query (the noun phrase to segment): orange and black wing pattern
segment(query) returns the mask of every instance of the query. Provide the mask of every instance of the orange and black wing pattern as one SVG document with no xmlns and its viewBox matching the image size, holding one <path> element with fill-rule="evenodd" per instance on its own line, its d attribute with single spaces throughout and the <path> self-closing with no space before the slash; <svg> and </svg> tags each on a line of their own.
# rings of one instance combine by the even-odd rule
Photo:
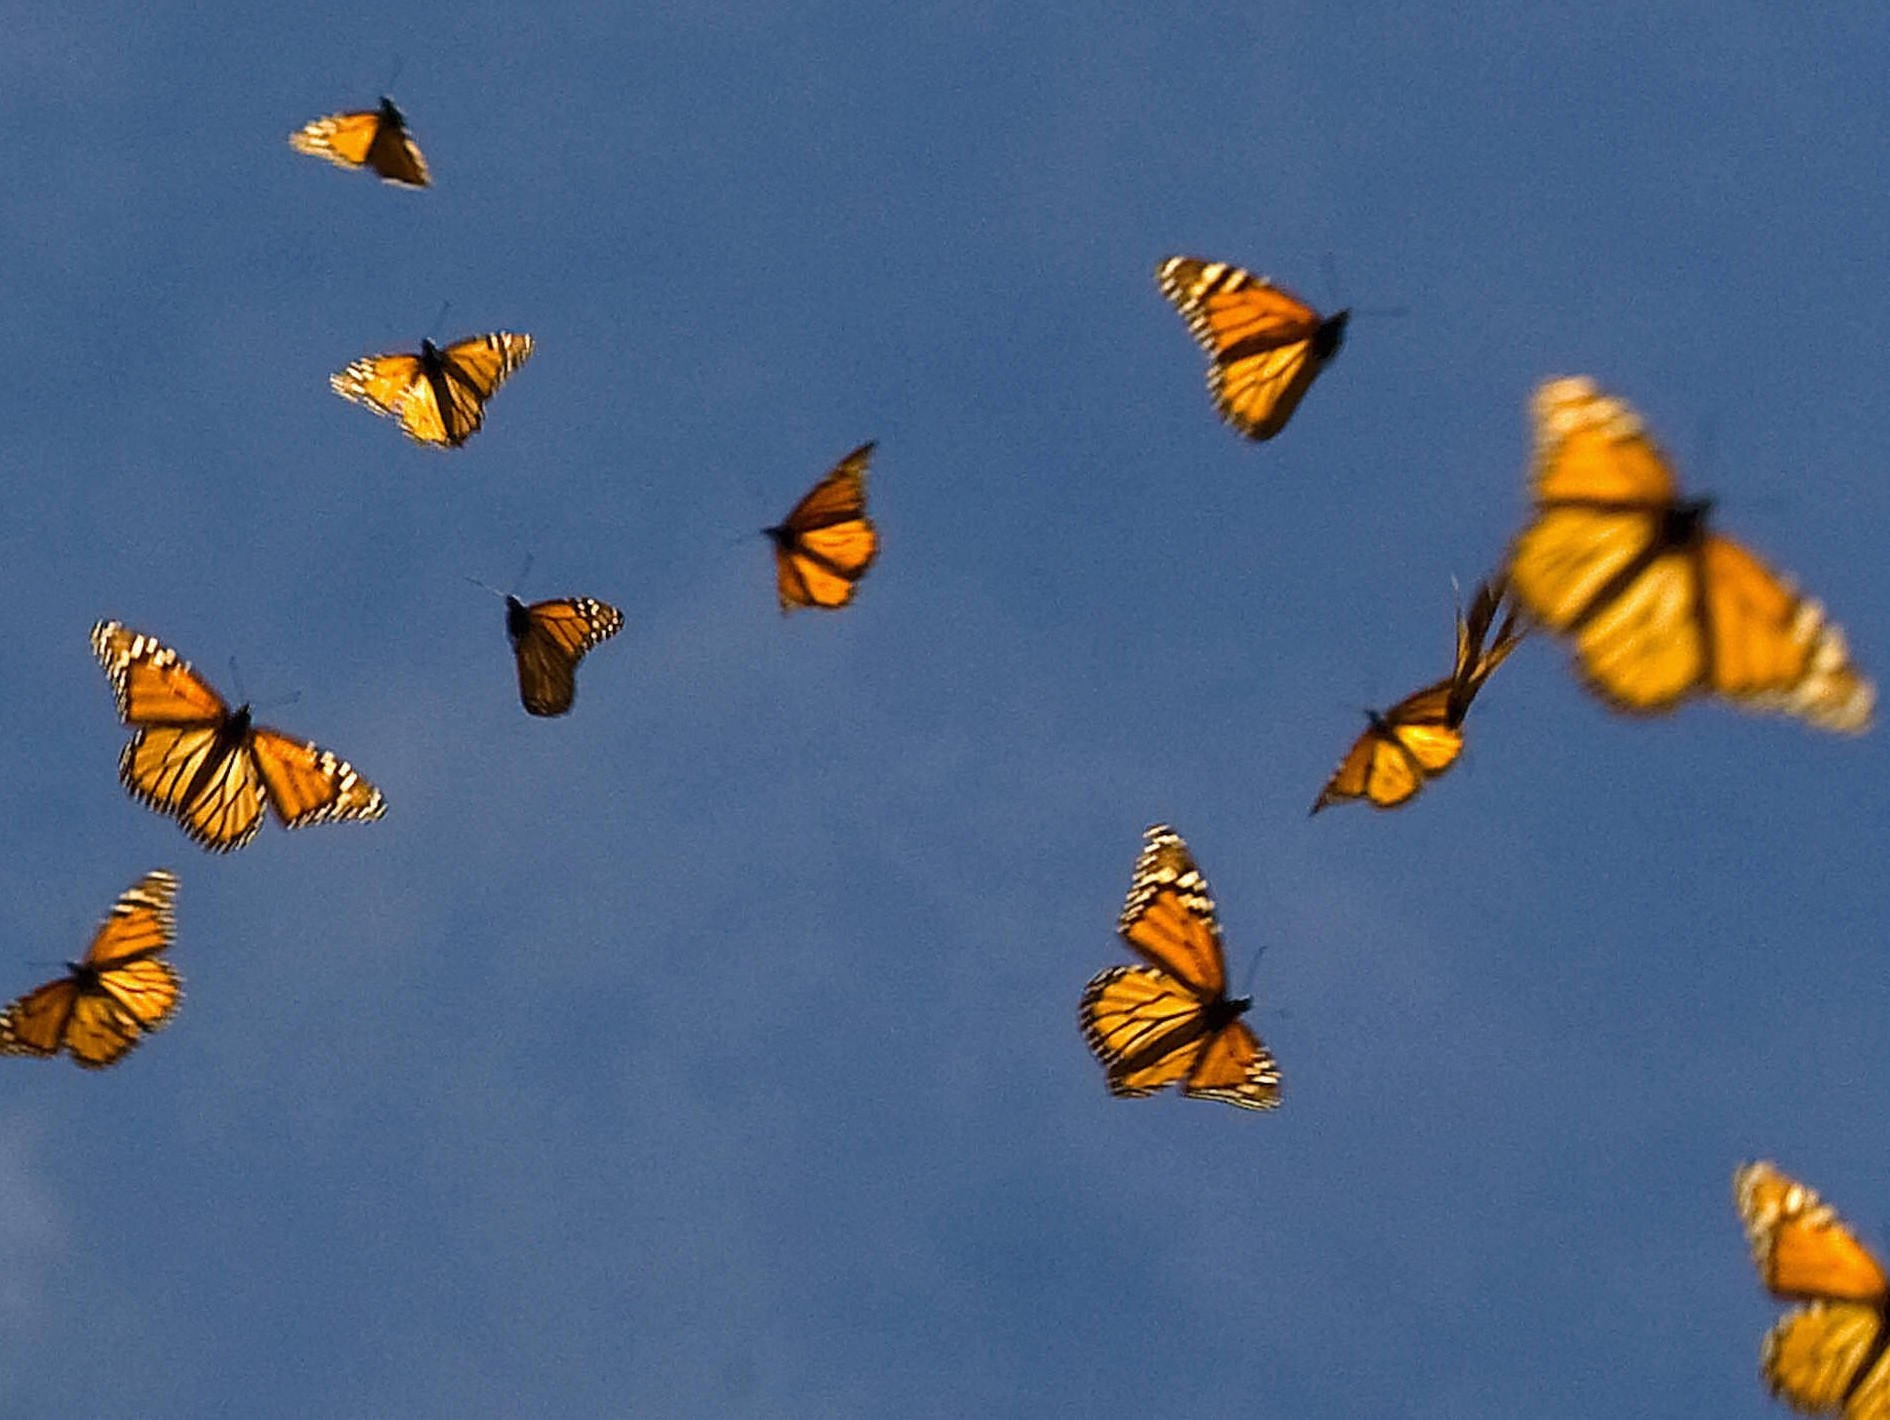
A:
<svg viewBox="0 0 1890 1420">
<path fill-rule="evenodd" d="M 424 340 L 419 354 L 397 353 L 362 357 L 330 378 L 331 388 L 339 395 L 397 420 L 409 439 L 434 447 L 461 447 L 483 424 L 485 403 L 535 349 L 529 334 L 494 332 L 459 340 L 443 348 Z"/>
<path fill-rule="evenodd" d="M 1761 1371 L 1773 1393 L 1804 1413 L 1841 1415 L 1844 1420 L 1885 1420 L 1890 1417 L 1889 1288 L 1883 1266 L 1817 1193 L 1763 1161 L 1742 1166 L 1734 1175 L 1734 1196 L 1763 1285 L 1777 1299 L 1805 1303 L 1786 1314 L 1765 1339 L 1761 1352 Z"/>
<path fill-rule="evenodd" d="M 575 669 L 585 653 L 623 628 L 623 613 L 609 604 L 587 597 L 553 599 L 526 605 L 515 597 L 507 596 L 507 631 L 515 653 L 520 697 L 525 709 L 534 716 L 561 716 L 570 710 L 575 698 Z"/>
<path fill-rule="evenodd" d="M 1217 1099 L 1247 1109 L 1270 1109 L 1279 1105 L 1279 1072 L 1271 1054 L 1240 1018 L 1252 1003 L 1225 995 L 1225 966 L 1214 902 L 1184 840 L 1165 824 L 1149 827 L 1117 929 L 1148 965 L 1115 967 L 1102 972 L 1087 985 L 1078 1011 L 1085 1041 L 1104 1066 L 1109 1090 L 1119 1096 L 1144 1096 L 1172 1083 L 1190 1097 Z"/>
<path fill-rule="evenodd" d="M 774 545 L 778 602 L 783 613 L 804 607 L 836 609 L 850 603 L 858 583 L 876 559 L 879 544 L 877 532 L 866 512 L 866 474 L 875 445 L 870 441 L 849 453 L 794 507 L 782 523 L 764 530 Z"/>
<path fill-rule="evenodd" d="M 431 184 L 426 162 L 405 123 L 404 114 L 385 96 L 377 109 L 340 113 L 315 119 L 290 136 L 289 142 L 297 151 L 322 158 L 346 169 L 370 169 L 387 182 L 412 188 L 423 188 Z"/>
<path fill-rule="evenodd" d="M 138 1044 L 144 1035 L 165 1026 L 182 998 L 181 977 L 161 955 L 171 946 L 175 931 L 173 904 L 178 880 L 160 869 L 146 875 L 119 897 L 82 958 L 69 966 L 67 974 L 22 996 L 0 1011 L 0 1054 L 49 1057 L 64 1049 L 81 1066 L 98 1069 L 112 1064 Z"/>
<path fill-rule="evenodd" d="M 1324 318 L 1290 292 L 1236 265 L 1173 255 L 1160 263 L 1155 274 L 1162 292 L 1178 310 L 1209 357 L 1208 387 L 1221 416 L 1242 435 L 1257 441 L 1269 440 L 1284 428 L 1317 375 L 1340 349 L 1349 315 L 1345 310 Z"/>
</svg>

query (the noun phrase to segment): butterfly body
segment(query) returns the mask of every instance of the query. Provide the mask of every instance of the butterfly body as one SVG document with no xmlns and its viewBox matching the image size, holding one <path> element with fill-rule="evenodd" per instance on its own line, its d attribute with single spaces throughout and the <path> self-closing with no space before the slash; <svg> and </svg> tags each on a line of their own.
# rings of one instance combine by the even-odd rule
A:
<svg viewBox="0 0 1890 1420">
<path fill-rule="evenodd" d="M 774 545 L 778 602 L 783 613 L 805 607 L 834 610 L 851 602 L 858 583 L 877 558 L 878 534 L 866 511 L 866 475 L 875 445 L 869 441 L 849 453 L 795 505 L 783 522 L 762 530 Z"/>
<path fill-rule="evenodd" d="M 554 599 L 527 605 L 514 595 L 506 595 L 506 631 L 514 651 L 521 701 L 528 713 L 545 718 L 567 714 L 575 700 L 575 667 L 587 652 L 622 629 L 623 615 L 613 606 L 588 597 Z"/>
</svg>

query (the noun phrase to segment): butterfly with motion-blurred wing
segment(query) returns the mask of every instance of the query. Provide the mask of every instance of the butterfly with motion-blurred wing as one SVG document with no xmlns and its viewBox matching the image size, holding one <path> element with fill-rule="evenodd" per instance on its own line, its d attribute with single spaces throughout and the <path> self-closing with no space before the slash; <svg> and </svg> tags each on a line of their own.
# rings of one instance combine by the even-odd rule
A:
<svg viewBox="0 0 1890 1420">
<path fill-rule="evenodd" d="M 1613 709 L 1640 714 L 1665 713 L 1693 694 L 1716 694 L 1746 708 L 1794 714 L 1824 729 L 1855 733 L 1869 728 L 1875 689 L 1851 664 L 1842 634 L 1815 602 L 1803 597 L 1739 544 L 1708 530 L 1709 500 L 1681 500 L 1670 466 L 1633 409 L 1580 377 L 1545 381 L 1534 397 L 1535 449 L 1532 476 L 1534 518 L 1512 545 L 1508 570 L 1515 597 L 1526 612 L 1548 630 L 1571 637 L 1583 681 Z"/>
<path fill-rule="evenodd" d="M 25 994 L 0 1011 L 0 1054 L 50 1057 L 63 1047 L 81 1067 L 100 1068 L 113 1064 L 140 1042 L 143 1035 L 166 1025 L 182 998 L 181 977 L 160 955 L 171 946 L 175 930 L 173 904 L 178 879 L 160 869 L 147 874 L 119 897 L 80 961 L 68 963 L 68 973 Z"/>
<path fill-rule="evenodd" d="M 569 712 L 575 699 L 575 667 L 587 652 L 622 629 L 624 619 L 619 609 L 589 597 L 546 600 L 528 605 L 508 593 L 506 599 L 506 627 L 515 655 L 521 701 L 527 711 L 534 716 L 558 716 Z"/>
<path fill-rule="evenodd" d="M 1244 436 L 1257 441 L 1270 439 L 1283 429 L 1318 374 L 1340 349 L 1349 315 L 1345 309 L 1325 318 L 1290 292 L 1238 266 L 1175 255 L 1161 262 L 1156 272 L 1161 291 L 1179 311 L 1210 358 L 1209 390 L 1222 417 Z"/>
<path fill-rule="evenodd" d="M 1499 577 L 1478 586 L 1468 617 L 1458 614 L 1456 658 L 1451 676 L 1412 694 L 1383 712 L 1367 711 L 1368 725 L 1345 755 L 1311 807 L 1313 815 L 1333 803 L 1362 798 L 1380 810 L 1398 807 L 1413 798 L 1428 780 L 1442 775 L 1455 763 L 1463 747 L 1462 721 L 1481 687 L 1527 633 L 1517 627 L 1515 611 L 1509 611 L 1486 649 L 1485 642 L 1506 589 Z"/>
<path fill-rule="evenodd" d="M 386 182 L 418 189 L 430 185 L 430 176 L 424 158 L 406 126 L 404 116 L 391 100 L 383 95 L 378 109 L 334 114 L 314 120 L 290 136 L 289 142 L 297 151 L 322 158 L 346 169 L 370 168 Z"/>
<path fill-rule="evenodd" d="M 1761 1350 L 1761 1372 L 1773 1392 L 1804 1413 L 1841 1414 L 1845 1420 L 1883 1420 L 1890 1415 L 1890 1290 L 1883 1266 L 1814 1190 L 1778 1172 L 1768 1161 L 1745 1165 L 1734 1174 L 1734 1196 L 1764 1287 L 1779 1300 L 1808 1303 L 1786 1314 L 1766 1337 Z"/>
<path fill-rule="evenodd" d="M 94 626 L 90 643 L 108 676 L 122 721 L 137 730 L 120 757 L 120 779 L 132 796 L 157 811 L 175 817 L 187 835 L 209 851 L 225 852 L 247 845 L 259 831 L 267 804 L 286 829 L 333 820 L 374 820 L 386 810 L 382 794 L 347 763 L 324 749 L 253 723 L 247 703 L 233 711 L 173 650 L 114 621 Z"/>
<path fill-rule="evenodd" d="M 329 379 L 335 393 L 398 420 L 404 432 L 416 442 L 439 447 L 460 447 L 483 425 L 485 404 L 514 371 L 531 356 L 535 344 L 529 335 L 496 331 L 460 340 L 442 348 L 425 339 L 418 354 L 398 353 L 361 357 Z"/>
<path fill-rule="evenodd" d="M 838 609 L 852 600 L 858 582 L 877 557 L 879 535 L 866 513 L 866 475 L 875 444 L 869 441 L 849 453 L 792 509 L 782 523 L 763 530 L 774 544 L 778 601 L 784 613 L 803 607 Z"/>
<path fill-rule="evenodd" d="M 1240 1018 L 1251 1006 L 1250 998 L 1228 999 L 1220 929 L 1209 889 L 1182 838 L 1165 824 L 1149 827 L 1117 929 L 1127 943 L 1151 965 L 1110 967 L 1089 981 L 1078 1012 L 1086 1042 L 1105 1067 L 1108 1089 L 1117 1096 L 1145 1096 L 1169 1084 L 1178 1084 L 1185 1096 L 1216 1099 L 1248 1109 L 1270 1109 L 1279 1105 L 1279 1073 L 1272 1055 Z"/>
</svg>

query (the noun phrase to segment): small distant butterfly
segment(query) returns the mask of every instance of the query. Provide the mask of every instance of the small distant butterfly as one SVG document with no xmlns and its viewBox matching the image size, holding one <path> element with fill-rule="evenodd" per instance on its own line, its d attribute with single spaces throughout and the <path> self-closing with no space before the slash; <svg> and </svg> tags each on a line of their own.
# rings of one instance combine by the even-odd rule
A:
<svg viewBox="0 0 1890 1420">
<path fill-rule="evenodd" d="M 1768 1162 L 1745 1164 L 1734 1175 L 1734 1196 L 1763 1285 L 1776 1299 L 1808 1303 L 1787 1313 L 1763 1341 L 1760 1370 L 1772 1391 L 1803 1413 L 1841 1415 L 1846 1420 L 1883 1420 L 1890 1412 L 1890 1288 L 1883 1266 L 1814 1190 L 1782 1174 Z"/>
<path fill-rule="evenodd" d="M 425 339 L 418 354 L 395 353 L 362 357 L 329 379 L 334 392 L 399 421 L 405 433 L 419 443 L 458 448 L 483 425 L 485 403 L 534 350 L 530 335 L 497 332 L 466 338 L 442 348 Z"/>
<path fill-rule="evenodd" d="M 1468 618 L 1458 615 L 1456 659 L 1451 676 L 1414 693 L 1384 712 L 1367 711 L 1368 726 L 1350 748 L 1310 809 L 1314 814 L 1333 803 L 1363 798 L 1379 809 L 1396 808 L 1413 798 L 1428 780 L 1443 775 L 1455 762 L 1463 747 L 1462 721 L 1481 687 L 1527 633 L 1517 627 L 1516 613 L 1509 611 L 1487 650 L 1484 643 L 1506 590 L 1500 577 L 1478 587 Z"/>
<path fill-rule="evenodd" d="M 183 996 L 180 976 L 160 955 L 171 946 L 174 934 L 173 902 L 178 879 L 161 869 L 145 875 L 117 900 L 80 961 L 69 963 L 67 974 L 23 995 L 0 1011 L 0 1054 L 50 1057 L 63 1047 L 80 1066 L 96 1069 L 111 1065 L 138 1044 L 143 1035 L 166 1025 Z"/>
<path fill-rule="evenodd" d="M 291 135 L 289 141 L 297 151 L 316 156 L 349 169 L 369 168 L 387 182 L 414 188 L 428 187 L 431 179 L 424 159 L 406 125 L 404 116 L 389 98 L 381 98 L 379 109 L 335 114 L 316 119 Z"/>
<path fill-rule="evenodd" d="M 267 804 L 286 829 L 332 820 L 380 819 L 386 807 L 379 791 L 333 753 L 252 722 L 248 704 L 234 710 L 171 649 L 116 622 L 101 622 L 92 629 L 91 644 L 109 679 L 121 719 L 136 731 L 120 758 L 120 779 L 132 796 L 157 811 L 175 817 L 189 837 L 209 851 L 226 852 L 247 845 L 259 831 Z"/>
<path fill-rule="evenodd" d="M 506 627 L 515 655 L 521 700 L 528 713 L 538 716 L 560 716 L 571 710 L 575 694 L 575 670 L 582 657 L 595 646 L 617 633 L 623 627 L 623 616 L 617 608 L 591 598 L 571 598 L 548 600 L 527 605 L 511 594 L 506 596 Z"/>
<path fill-rule="evenodd" d="M 1249 998 L 1228 999 L 1220 930 L 1210 892 L 1183 839 L 1165 824 L 1148 827 L 1118 928 L 1126 943 L 1152 965 L 1111 967 L 1089 981 L 1078 1012 L 1086 1042 L 1105 1067 L 1108 1089 L 1117 1096 L 1145 1096 L 1169 1084 L 1179 1085 L 1184 1096 L 1217 1099 L 1247 1109 L 1270 1109 L 1278 1106 L 1280 1076 L 1272 1055 L 1240 1018 L 1252 1006 Z"/>
<path fill-rule="evenodd" d="M 774 544 L 778 601 L 784 613 L 801 607 L 840 608 L 852 599 L 858 582 L 876 559 L 879 536 L 866 513 L 866 473 L 875 445 L 869 441 L 845 456 L 789 513 L 782 523 L 763 530 Z"/>
<path fill-rule="evenodd" d="M 1208 388 L 1223 418 L 1244 436 L 1257 441 L 1269 440 L 1284 428 L 1315 378 L 1341 347 L 1350 311 L 1324 317 L 1288 291 L 1238 266 L 1174 255 L 1159 264 L 1156 275 L 1163 294 L 1175 305 L 1210 358 Z"/>
</svg>

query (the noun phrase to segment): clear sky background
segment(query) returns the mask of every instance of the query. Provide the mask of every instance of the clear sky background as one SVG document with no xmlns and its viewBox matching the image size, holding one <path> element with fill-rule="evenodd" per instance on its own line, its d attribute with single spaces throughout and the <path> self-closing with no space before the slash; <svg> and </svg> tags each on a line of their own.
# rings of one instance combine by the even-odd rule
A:
<svg viewBox="0 0 1890 1420">
<path fill-rule="evenodd" d="M 1525 400 L 1546 375 L 1587 373 L 1634 403 L 1727 528 L 1828 604 L 1867 672 L 1890 673 L 1885 439 L 1888 17 L 1870 7 L 1398 5 L 1148 3 L 1073 11 L 986 3 L 256 7 L 217 14 L 166 1 L 7 7 L 0 70 L 5 635 L 2 997 L 42 981 L 143 871 L 178 871 L 183 1011 L 117 1070 L 0 1061 L 0 1416 L 264 1416 L 1246 1414 L 1274 1417 L 1772 1417 L 1755 1356 L 1770 1319 L 1728 1199 L 1733 1166 L 1766 1155 L 1821 1189 L 1879 1247 L 1890 1234 L 1890 827 L 1885 730 L 1855 741 L 1706 704 L 1651 724 L 1615 718 L 1576 688 L 1558 646 L 1527 645 L 1488 686 L 1461 766 L 1402 813 L 1305 812 L 1361 718 L 1447 670 L 1454 594 L 1491 569 L 1524 514 Z M 336 749 L 387 794 L 385 821 L 264 834 L 231 858 L 207 856 L 115 782 L 122 732 L 85 636 L 101 616 L 154 632 L 231 693 L 230 656 L 267 721 Z M 1127 954 L 1112 929 L 1146 823 L 1186 834 L 1219 898 L 1232 962 L 1285 1076 L 1280 1112 L 1108 1097 L 1074 1022 L 1083 983 Z M 1374 306 L 1279 440 L 1251 447 L 1214 418 L 1198 353 L 1151 276 L 1176 251 L 1248 264 L 1327 308 Z M 353 357 L 495 328 L 539 343 L 466 449 L 430 452 L 326 387 Z M 866 438 L 884 552 L 849 612 L 779 616 L 761 529 Z M 528 598 L 587 593 L 623 607 L 627 629 L 586 661 L 568 720 L 532 721 L 518 706 L 500 604 L 464 579 L 508 584 L 529 552 Z M 370 105 L 393 82 L 438 184 L 411 194 L 297 155 L 284 139 L 318 114 Z"/>
</svg>

